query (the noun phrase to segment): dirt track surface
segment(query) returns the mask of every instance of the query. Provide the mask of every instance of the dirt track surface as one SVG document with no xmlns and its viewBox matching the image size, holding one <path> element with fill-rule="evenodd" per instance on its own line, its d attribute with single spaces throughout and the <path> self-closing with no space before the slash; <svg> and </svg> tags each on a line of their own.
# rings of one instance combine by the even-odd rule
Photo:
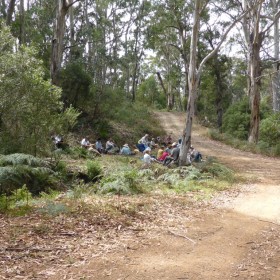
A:
<svg viewBox="0 0 280 280">
<path fill-rule="evenodd" d="M 147 231 L 132 234 L 118 249 L 113 252 L 91 260 L 87 264 L 68 270 L 67 275 L 73 279 L 148 280 L 164 280 L 187 279 L 198 280 L 211 279 L 215 280 L 236 279 L 280 279 L 280 201 L 279 180 L 280 160 L 249 153 L 245 153 L 222 144 L 208 139 L 203 134 L 206 130 L 195 125 L 192 144 L 206 156 L 214 156 L 250 181 L 245 185 L 237 186 L 235 190 L 218 195 L 210 202 L 203 202 L 190 208 L 183 204 L 181 208 L 176 208 L 172 214 L 162 210 L 162 218 L 161 222 L 155 219 L 155 223 Z M 184 125 L 184 114 L 162 113 L 155 115 L 168 133 L 172 132 L 174 140 L 182 133 Z M 60 279 L 63 275 L 55 274 L 51 279 Z"/>
<path fill-rule="evenodd" d="M 123 247 L 112 253 L 91 261 L 84 266 L 72 269 L 68 275 L 72 275 L 73 279 L 152 280 L 187 279 L 198 280 L 211 279 L 215 280 L 236 279 L 280 279 L 280 201 L 279 180 L 280 160 L 249 153 L 245 153 L 222 144 L 208 139 L 203 134 L 206 130 L 195 125 L 193 136 L 193 144 L 205 156 L 214 156 L 249 180 L 249 184 L 237 186 L 235 190 L 218 195 L 209 203 L 204 203 L 191 207 L 184 205 L 178 210 L 174 208 L 176 218 L 163 211 L 161 225 L 140 233 L 135 233 L 129 241 L 123 243 Z M 162 113 L 155 114 L 166 131 L 173 134 L 174 140 L 182 133 L 184 125 L 184 114 Z M 86 278 L 77 278 L 82 275 Z M 51 279 L 58 279 L 57 276 Z"/>
<path fill-rule="evenodd" d="M 193 145 L 202 152 L 203 156 L 214 156 L 240 174 L 248 179 L 246 184 L 237 186 L 232 190 L 219 194 L 210 201 L 189 202 L 188 195 L 183 196 L 160 196 L 145 197 L 146 201 L 151 201 L 152 211 L 149 218 L 143 219 L 143 226 L 138 228 L 132 224 L 125 227 L 116 226 L 114 230 L 109 232 L 97 232 L 89 230 L 86 237 L 76 234 L 70 237 L 73 242 L 69 251 L 68 262 L 59 265 L 59 255 L 54 257 L 44 268 L 34 263 L 33 267 L 35 276 L 17 277 L 13 279 L 25 279 L 80 280 L 84 279 L 97 280 L 189 280 L 263 279 L 280 280 L 280 199 L 279 182 L 280 160 L 244 152 L 229 147 L 220 143 L 205 138 L 205 129 L 195 125 L 193 133 Z M 184 114 L 160 112 L 156 116 L 167 132 L 172 132 L 175 141 L 182 132 L 184 125 Z M 142 199 L 133 197 L 123 197 L 122 204 L 126 204 L 125 199 Z M 0 279 L 9 279 L 3 277 L 0 270 Z M 36 272 L 36 265 L 40 269 L 40 273 Z M 6 270 L 13 269 L 7 266 Z M 64 245 L 67 246 L 67 238 Z M 90 225 L 94 230 L 94 225 Z"/>
</svg>

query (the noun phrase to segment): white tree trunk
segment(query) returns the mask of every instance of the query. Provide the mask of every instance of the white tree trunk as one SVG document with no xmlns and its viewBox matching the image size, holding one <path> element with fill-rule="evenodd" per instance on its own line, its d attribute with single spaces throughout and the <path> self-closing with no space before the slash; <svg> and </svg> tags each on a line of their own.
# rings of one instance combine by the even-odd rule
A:
<svg viewBox="0 0 280 280">
<path fill-rule="evenodd" d="M 272 0 L 273 9 L 274 17 L 276 16 L 278 18 L 274 18 L 275 23 L 274 24 L 274 62 L 273 67 L 274 73 L 272 81 L 273 102 L 273 108 L 274 112 L 279 112 L 280 110 L 280 72 L 279 51 L 279 18 L 277 15 L 278 10 L 279 6 L 279 0 Z"/>
</svg>

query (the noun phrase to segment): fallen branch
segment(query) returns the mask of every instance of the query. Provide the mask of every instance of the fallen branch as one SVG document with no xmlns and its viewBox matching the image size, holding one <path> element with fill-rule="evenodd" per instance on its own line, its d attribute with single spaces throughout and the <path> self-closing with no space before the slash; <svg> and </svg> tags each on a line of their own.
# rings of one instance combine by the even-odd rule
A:
<svg viewBox="0 0 280 280">
<path fill-rule="evenodd" d="M 169 230 L 168 232 L 173 235 L 176 236 L 181 237 L 188 240 L 194 244 L 196 244 L 196 242 L 190 238 L 186 236 L 179 234 L 173 232 Z"/>
</svg>

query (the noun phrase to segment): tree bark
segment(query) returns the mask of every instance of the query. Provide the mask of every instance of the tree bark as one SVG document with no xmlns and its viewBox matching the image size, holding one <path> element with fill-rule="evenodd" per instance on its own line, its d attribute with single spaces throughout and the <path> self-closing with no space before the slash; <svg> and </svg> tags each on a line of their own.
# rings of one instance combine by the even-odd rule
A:
<svg viewBox="0 0 280 280">
<path fill-rule="evenodd" d="M 275 112 L 279 112 L 280 110 L 280 74 L 279 47 L 279 18 L 277 15 L 278 10 L 279 6 L 279 0 L 272 0 L 273 9 L 274 17 L 276 16 L 278 17 L 273 20 L 275 21 L 274 26 L 274 39 L 273 37 L 274 43 L 274 62 L 273 67 L 274 73 L 272 81 L 273 104 L 273 111 Z"/>
<path fill-rule="evenodd" d="M 25 30 L 24 13 L 24 0 L 20 0 L 19 14 L 20 18 L 20 29 L 19 40 L 19 44 L 21 45 L 25 43 Z"/>
<path fill-rule="evenodd" d="M 15 8 L 15 4 L 16 0 L 10 0 L 7 12 L 6 23 L 9 26 L 11 24 L 12 18 Z"/>
<path fill-rule="evenodd" d="M 249 42 L 249 47 L 248 45 L 249 53 L 248 69 L 249 71 L 249 88 L 248 90 L 249 94 L 250 106 L 251 110 L 250 123 L 249 135 L 248 140 L 249 143 L 257 143 L 259 136 L 260 110 L 260 102 L 261 72 L 261 67 L 260 50 L 264 37 L 263 32 L 260 32 L 260 22 L 262 6 L 264 0 L 262 0 L 256 5 L 250 14 L 251 26 Z"/>
<path fill-rule="evenodd" d="M 249 11 L 249 9 L 242 14 L 235 20 L 231 24 L 225 31 L 221 37 L 220 41 L 214 50 L 204 57 L 199 65 L 197 70 L 197 55 L 198 37 L 200 29 L 200 13 L 202 8 L 203 0 L 195 0 L 194 18 L 194 22 L 192 28 L 191 38 L 190 53 L 190 58 L 188 78 L 189 93 L 187 109 L 186 114 L 186 122 L 185 127 L 183 133 L 182 145 L 180 151 L 179 161 L 179 165 L 185 165 L 187 162 L 187 156 L 189 148 L 191 144 L 191 138 L 193 118 L 194 118 L 195 102 L 196 101 L 199 84 L 200 77 L 204 66 L 206 62 L 216 54 L 230 31 L 235 25 L 238 22 L 244 18 Z M 208 2 L 205 2 L 205 8 Z"/>
<path fill-rule="evenodd" d="M 51 79 L 53 84 L 58 85 L 59 83 L 59 75 L 61 68 L 62 59 L 63 55 L 64 45 L 63 41 L 65 32 L 65 18 L 67 13 L 70 6 L 69 7 L 68 1 L 64 0 L 57 0 L 56 15 L 56 17 L 54 25 L 54 33 L 52 41 L 51 67 Z"/>
<path fill-rule="evenodd" d="M 200 10 L 202 2 L 201 0 L 195 0 L 194 20 L 192 30 L 190 52 L 190 56 L 188 82 L 189 94 L 188 99 L 188 103 L 186 113 L 186 120 L 185 127 L 183 133 L 182 145 L 180 150 L 179 163 L 180 166 L 187 164 L 187 157 L 189 149 L 191 145 L 191 141 L 192 125 L 194 116 L 195 102 L 196 101 L 199 78 L 197 71 L 197 52 L 198 36 L 200 28 Z"/>
</svg>

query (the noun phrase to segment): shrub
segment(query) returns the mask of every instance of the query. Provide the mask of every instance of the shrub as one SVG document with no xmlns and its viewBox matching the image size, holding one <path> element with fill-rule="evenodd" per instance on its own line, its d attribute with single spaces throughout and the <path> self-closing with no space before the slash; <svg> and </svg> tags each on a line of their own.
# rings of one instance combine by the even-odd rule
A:
<svg viewBox="0 0 280 280">
<path fill-rule="evenodd" d="M 106 194 L 106 193 L 119 194 L 117 195 L 124 194 L 133 194 L 142 193 L 144 192 L 144 188 L 142 186 L 143 182 L 140 179 L 140 177 L 137 170 L 132 169 L 114 174 L 102 179 L 100 188 L 99 189 L 99 193 Z"/>
<path fill-rule="evenodd" d="M 88 178 L 92 181 L 96 180 L 100 177 L 102 173 L 102 169 L 98 162 L 94 161 L 87 161 L 87 172 Z"/>
<path fill-rule="evenodd" d="M 280 113 L 274 113 L 265 119 L 261 121 L 260 126 L 260 140 L 261 140 L 269 144 L 270 146 L 277 145 L 279 141 L 280 135 Z"/>
<path fill-rule="evenodd" d="M 57 182 L 54 171 L 50 168 L 47 162 L 29 155 L 21 154 L 11 154 L 13 155 L 1 156 L 0 175 L 0 183 L 1 187 L 0 192 L 1 193 L 11 194 L 15 190 L 25 185 L 32 194 L 38 194 L 43 191 L 49 188 L 55 187 Z"/>
<path fill-rule="evenodd" d="M 250 123 L 250 116 L 249 103 L 247 98 L 244 98 L 244 99 L 230 106 L 226 112 L 225 113 L 223 119 L 222 131 L 230 134 L 234 137 L 241 139 L 246 139 L 248 138 L 248 134 Z"/>
</svg>

